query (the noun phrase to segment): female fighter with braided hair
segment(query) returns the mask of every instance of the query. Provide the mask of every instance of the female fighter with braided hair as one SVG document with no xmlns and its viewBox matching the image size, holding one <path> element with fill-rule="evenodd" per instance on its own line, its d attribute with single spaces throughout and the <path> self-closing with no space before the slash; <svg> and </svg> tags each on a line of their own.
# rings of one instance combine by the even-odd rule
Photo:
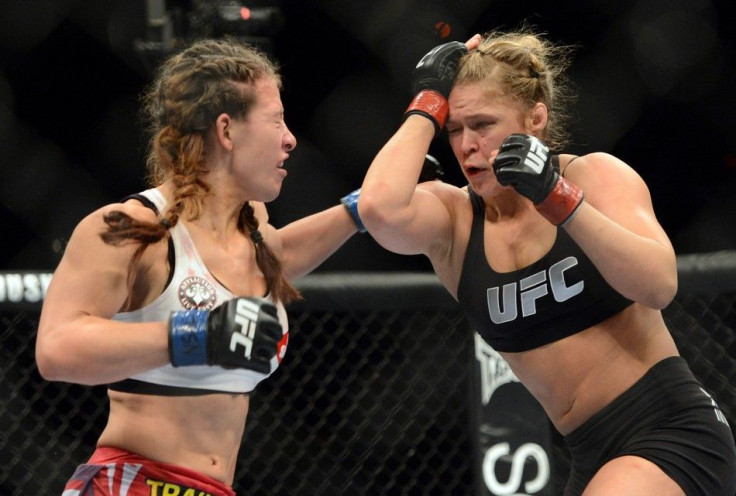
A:
<svg viewBox="0 0 736 496">
<path fill-rule="evenodd" d="M 232 494 L 236 460 L 249 408 L 249 393 L 278 367 L 288 343 L 288 325 L 284 304 L 300 296 L 290 281 L 314 269 L 357 231 L 354 220 L 342 204 L 277 229 L 269 225 L 264 203 L 276 199 L 287 173 L 282 166 L 297 142 L 285 123 L 280 93 L 281 82 L 277 67 L 260 51 L 231 39 L 198 41 L 163 63 L 144 101 L 153 134 L 148 162 L 153 187 L 121 202 L 103 207 L 79 222 L 54 275 L 43 306 L 35 355 L 40 373 L 45 379 L 90 385 L 109 384 L 109 418 L 90 460 L 79 466 L 67 484 L 64 495 Z"/>
<path fill-rule="evenodd" d="M 579 156 L 549 153 L 564 144 L 560 116 L 565 94 L 561 82 L 568 52 L 527 28 L 516 32 L 476 35 L 465 44 L 454 42 L 438 46 L 421 59 L 412 76 L 414 95 L 401 127 L 376 156 L 363 182 L 358 210 L 367 231 L 384 247 L 399 254 L 426 254 L 444 287 L 457 299 L 475 330 L 505 358 L 517 377 L 539 401 L 570 448 L 572 465 L 565 495 L 671 495 L 732 496 L 736 491 L 736 448 L 728 422 L 681 357 L 660 312 L 675 296 L 677 285 L 676 257 L 670 242 L 655 216 L 647 186 L 633 169 L 608 153 Z M 417 185 L 420 166 L 431 141 L 446 124 L 450 145 L 469 185 L 462 188 L 436 181 Z"/>
</svg>

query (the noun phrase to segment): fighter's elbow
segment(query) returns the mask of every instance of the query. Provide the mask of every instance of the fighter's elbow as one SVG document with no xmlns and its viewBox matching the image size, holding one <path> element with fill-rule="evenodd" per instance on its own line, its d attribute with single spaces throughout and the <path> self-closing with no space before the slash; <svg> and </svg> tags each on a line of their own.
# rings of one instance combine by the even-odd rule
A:
<svg viewBox="0 0 736 496">
<path fill-rule="evenodd" d="M 390 210 L 379 196 L 363 191 L 358 202 L 358 212 L 361 220 L 368 231 L 375 229 L 379 229 L 390 221 Z"/>
<path fill-rule="evenodd" d="M 629 298 L 655 310 L 661 310 L 665 308 L 672 302 L 676 295 L 678 287 L 677 284 L 677 277 L 653 278 L 652 280 L 656 279 L 656 283 L 650 285 L 640 286 L 632 294 L 628 295 Z"/>
<path fill-rule="evenodd" d="M 54 353 L 49 350 L 49 347 L 37 343 L 35 351 L 35 359 L 38 372 L 43 379 L 49 381 L 59 381 L 63 379 L 62 369 L 59 364 Z"/>
<path fill-rule="evenodd" d="M 52 332 L 48 332 L 39 337 L 36 342 L 35 353 L 35 362 L 40 376 L 45 380 L 55 382 L 77 382 L 72 379 L 75 371 L 73 363 L 69 360 L 69 356 L 65 349 L 64 344 L 57 339 L 57 333 Z"/>
<path fill-rule="evenodd" d="M 656 309 L 661 310 L 667 307 L 674 299 L 678 290 L 677 276 L 668 278 L 668 280 L 661 282 L 657 291 L 653 294 L 651 306 Z"/>
</svg>

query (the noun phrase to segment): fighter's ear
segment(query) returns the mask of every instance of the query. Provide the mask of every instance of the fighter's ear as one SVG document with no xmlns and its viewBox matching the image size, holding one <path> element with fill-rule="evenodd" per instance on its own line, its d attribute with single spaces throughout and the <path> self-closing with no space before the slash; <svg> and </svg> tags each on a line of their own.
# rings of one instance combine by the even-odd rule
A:
<svg viewBox="0 0 736 496">
<path fill-rule="evenodd" d="M 530 110 L 527 116 L 525 124 L 527 129 L 528 134 L 532 134 L 538 136 L 542 136 L 542 131 L 546 128 L 548 119 L 548 110 L 545 104 L 541 102 L 537 102 Z"/>
<path fill-rule="evenodd" d="M 218 143 L 228 151 L 232 150 L 233 145 L 231 137 L 231 127 L 233 122 L 231 117 L 226 113 L 222 113 L 216 118 L 214 125 L 214 129 L 216 137 Z"/>
</svg>

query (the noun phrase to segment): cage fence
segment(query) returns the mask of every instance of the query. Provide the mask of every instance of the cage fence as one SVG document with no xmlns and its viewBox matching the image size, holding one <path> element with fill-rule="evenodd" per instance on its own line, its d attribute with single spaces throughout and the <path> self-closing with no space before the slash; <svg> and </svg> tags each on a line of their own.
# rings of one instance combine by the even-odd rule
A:
<svg viewBox="0 0 736 496">
<path fill-rule="evenodd" d="M 474 444 L 472 382 L 474 354 L 473 334 L 456 304 L 444 291 L 432 275 L 411 273 L 393 274 L 348 273 L 307 276 L 298 284 L 306 299 L 289 307 L 291 325 L 289 350 L 281 367 L 252 393 L 250 412 L 240 452 L 234 486 L 238 494 L 258 496 L 323 495 L 478 495 Z M 24 301 L 29 291 L 13 292 L 13 284 L 46 276 L 29 270 L 26 274 L 0 273 L 0 397 L 0 495 L 9 496 L 61 494 L 65 483 L 76 467 L 90 456 L 107 416 L 106 388 L 47 382 L 38 375 L 33 355 L 41 301 Z M 720 405 L 733 429 L 736 424 L 736 252 L 679 257 L 680 289 L 674 301 L 663 312 L 680 351 L 698 377 Z M 563 488 L 569 467 L 561 436 L 553 437 L 553 486 Z"/>
</svg>

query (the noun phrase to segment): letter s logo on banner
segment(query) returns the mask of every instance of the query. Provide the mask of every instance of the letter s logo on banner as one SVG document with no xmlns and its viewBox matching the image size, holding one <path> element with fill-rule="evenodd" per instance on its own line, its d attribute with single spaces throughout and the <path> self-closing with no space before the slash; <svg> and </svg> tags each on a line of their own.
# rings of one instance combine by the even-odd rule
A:
<svg viewBox="0 0 736 496">
<path fill-rule="evenodd" d="M 511 469 L 508 481 L 504 483 L 496 479 L 495 465 L 500 458 L 510 454 L 510 443 L 499 443 L 487 450 L 482 462 L 482 475 L 486 486 L 495 496 L 522 496 L 534 494 L 542 490 L 550 480 L 550 466 L 548 457 L 544 450 L 538 445 L 533 443 L 527 443 L 520 446 L 513 455 L 511 461 Z M 534 479 L 523 484 L 525 493 L 516 492 L 521 488 L 525 462 L 528 457 L 535 460 L 537 467 L 537 475 Z"/>
</svg>

